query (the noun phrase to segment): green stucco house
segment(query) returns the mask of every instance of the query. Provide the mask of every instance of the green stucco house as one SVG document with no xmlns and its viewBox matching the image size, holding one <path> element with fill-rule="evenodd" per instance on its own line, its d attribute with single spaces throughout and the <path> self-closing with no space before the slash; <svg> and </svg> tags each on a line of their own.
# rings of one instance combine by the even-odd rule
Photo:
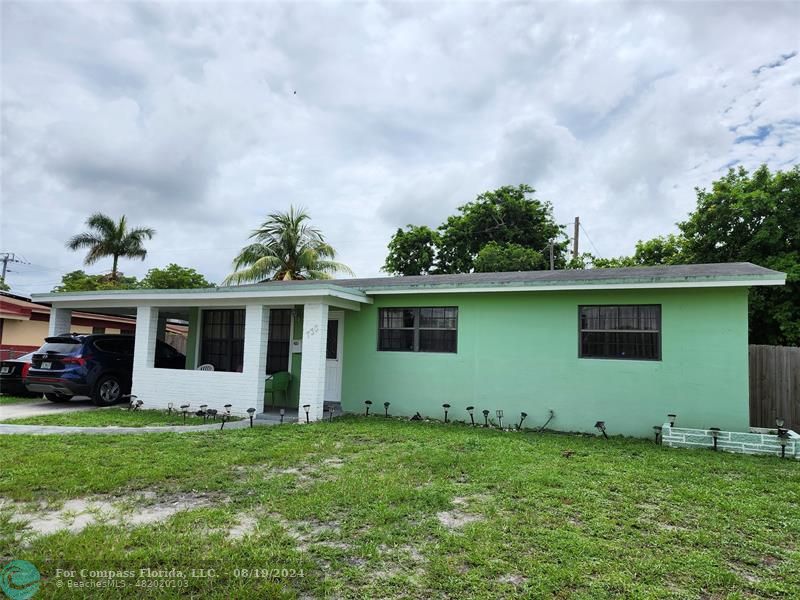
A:
<svg viewBox="0 0 800 600">
<path fill-rule="evenodd" d="M 299 421 L 325 419 L 327 406 L 360 414 L 370 399 L 373 413 L 383 414 L 386 401 L 391 415 L 442 418 L 445 402 L 452 420 L 470 420 L 466 408 L 472 405 L 477 421 L 483 422 L 482 410 L 503 411 L 505 422 L 517 422 L 522 411 L 528 415 L 524 425 L 564 431 L 591 432 L 596 421 L 605 421 L 608 433 L 646 437 L 673 412 L 684 427 L 748 430 L 748 287 L 784 284 L 785 274 L 747 263 L 733 263 L 612 269 L 573 270 L 279 282 L 195 290 L 146 290 L 35 295 L 36 301 L 52 305 L 50 334 L 67 332 L 72 309 L 137 317 L 132 391 L 151 408 L 188 403 L 218 408 L 231 403 L 233 412 L 241 414 L 251 407 L 270 414 L 280 407 L 301 413 Z M 162 338 L 167 319 L 182 319 L 190 324 L 185 370 L 154 368 L 156 339 Z M 286 393 L 264 394 L 268 378 L 288 371 L 291 380 Z"/>
</svg>

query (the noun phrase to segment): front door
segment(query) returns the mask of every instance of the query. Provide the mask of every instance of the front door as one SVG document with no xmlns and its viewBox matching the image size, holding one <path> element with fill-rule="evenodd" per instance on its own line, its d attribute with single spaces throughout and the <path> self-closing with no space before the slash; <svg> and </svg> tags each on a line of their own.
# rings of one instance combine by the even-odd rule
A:
<svg viewBox="0 0 800 600">
<path fill-rule="evenodd" d="M 343 338 L 343 313 L 330 312 L 329 315 L 327 335 L 326 364 L 325 395 L 324 402 L 341 402 L 341 396 L 342 350 Z"/>
</svg>

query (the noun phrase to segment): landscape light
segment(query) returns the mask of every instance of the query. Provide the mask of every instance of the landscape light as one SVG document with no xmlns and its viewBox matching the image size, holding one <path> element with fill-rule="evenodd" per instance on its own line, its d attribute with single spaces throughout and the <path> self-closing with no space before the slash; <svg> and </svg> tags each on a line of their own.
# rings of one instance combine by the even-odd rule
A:
<svg viewBox="0 0 800 600">
<path fill-rule="evenodd" d="M 521 417 L 518 425 L 517 426 L 517 430 L 521 430 L 522 426 L 523 423 L 527 416 L 528 416 L 526 412 L 521 412 Z"/>
<path fill-rule="evenodd" d="M 781 446 L 781 458 L 785 458 L 786 447 L 788 443 L 789 439 L 789 430 L 784 428 L 778 428 L 778 439 Z"/>
<path fill-rule="evenodd" d="M 720 428 L 714 427 L 710 427 L 709 430 L 713 440 L 713 450 L 715 451 L 717 450 L 718 442 L 718 438 L 720 430 Z"/>
<path fill-rule="evenodd" d="M 306 423 L 308 424 L 310 422 L 309 417 L 310 404 L 306 404 L 302 406 L 305 412 L 306 416 Z"/>
<path fill-rule="evenodd" d="M 365 416 L 369 416 L 369 413 L 372 402 L 371 400 L 366 400 L 365 403 L 365 408 L 366 406 L 365 412 Z"/>
<path fill-rule="evenodd" d="M 488 416 L 490 411 L 488 409 L 484 409 L 482 412 L 484 417 L 484 421 L 485 421 L 484 427 L 488 427 Z"/>
<path fill-rule="evenodd" d="M 183 413 L 183 422 L 185 426 L 186 421 L 186 417 L 190 404 L 185 404 L 180 406 L 181 409 Z"/>
<path fill-rule="evenodd" d="M 544 431 L 544 430 L 554 417 L 554 411 L 553 409 L 549 409 L 549 416 L 547 420 L 542 427 L 540 427 L 538 431 L 540 432 Z"/>
<path fill-rule="evenodd" d="M 500 430 L 502 428 L 503 409 L 497 409 L 496 412 L 496 416 L 498 420 Z"/>
<path fill-rule="evenodd" d="M 475 424 L 474 419 L 474 406 L 470 406 L 466 407 L 466 409 L 469 414 L 471 422 L 471 424 L 474 428 Z"/>
<path fill-rule="evenodd" d="M 448 424 L 448 409 L 450 408 L 450 404 L 446 403 L 445 402 L 442 406 L 444 410 L 444 422 Z"/>
<path fill-rule="evenodd" d="M 668 418 L 670 425 L 670 427 L 674 427 L 674 426 L 676 419 L 676 414 L 668 414 Z"/>
<path fill-rule="evenodd" d="M 279 411 L 280 419 L 280 423 L 283 424 L 285 412 L 285 410 L 284 408 L 280 408 Z"/>
<path fill-rule="evenodd" d="M 778 417 L 775 421 L 777 429 L 778 428 L 783 428 L 785 422 L 783 418 Z"/>
<path fill-rule="evenodd" d="M 606 432 L 606 426 L 604 421 L 597 421 L 594 426 L 597 429 L 601 432 L 605 439 L 608 439 L 608 436 Z"/>
<path fill-rule="evenodd" d="M 231 412 L 232 404 L 225 404 L 224 407 L 227 415 L 230 416 L 231 414 Z"/>
<path fill-rule="evenodd" d="M 388 417 L 389 416 L 388 411 L 390 404 L 390 402 L 386 401 L 388 402 L 384 402 L 383 404 L 385 411 L 385 417 Z"/>
<path fill-rule="evenodd" d="M 251 429 L 253 426 L 253 422 L 254 414 L 257 410 L 254 408 L 248 408 L 246 412 L 249 414 L 250 424 Z"/>
<path fill-rule="evenodd" d="M 655 437 L 655 443 L 659 445 L 663 428 L 662 426 L 653 426 L 653 429 Z"/>
<path fill-rule="evenodd" d="M 168 405 L 168 414 L 171 414 L 172 411 L 174 406 L 173 402 L 169 402 Z"/>
<path fill-rule="evenodd" d="M 201 404 L 200 406 L 200 410 L 196 413 L 198 416 L 202 416 L 203 418 L 204 424 L 207 420 L 208 413 L 207 410 L 207 404 Z"/>
</svg>

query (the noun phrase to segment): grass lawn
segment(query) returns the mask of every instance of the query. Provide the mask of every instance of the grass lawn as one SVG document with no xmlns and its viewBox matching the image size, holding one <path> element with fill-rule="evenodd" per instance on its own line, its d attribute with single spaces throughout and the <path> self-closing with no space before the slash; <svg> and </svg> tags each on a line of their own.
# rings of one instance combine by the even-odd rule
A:
<svg viewBox="0 0 800 600">
<path fill-rule="evenodd" d="M 0 422 L 21 425 L 49 425 L 105 427 L 110 426 L 132 427 L 155 426 L 172 426 L 184 424 L 182 413 L 174 411 L 170 414 L 166 411 L 156 410 L 142 410 L 132 411 L 128 409 L 127 407 L 114 407 L 103 409 L 84 411 L 66 412 L 4 420 Z M 186 425 L 200 425 L 204 424 L 203 418 L 193 415 L 186 415 Z M 241 420 L 236 417 L 231 417 L 228 422 Z M 216 422 L 221 425 L 221 419 L 218 415 Z M 206 423 L 215 423 L 210 418 Z"/>
<path fill-rule="evenodd" d="M 41 598 L 123 597 L 302 598 L 500 598 L 696 598 L 797 597 L 800 593 L 800 461 L 664 448 L 647 441 L 529 433 L 521 434 L 423 422 L 348 417 L 334 422 L 199 433 L 113 436 L 0 436 L 0 564 L 11 558 L 31 560 L 42 571 Z M 126 588 L 70 589 L 56 568 L 135 570 L 141 568 L 182 570 L 185 577 L 117 578 Z M 214 569 L 214 577 L 192 577 L 190 569 Z M 20 518 L 50 535 L 31 536 Z"/>
<path fill-rule="evenodd" d="M 0 395 L 0 405 L 15 404 L 20 403 L 33 402 L 37 402 L 42 400 L 42 396 L 34 396 L 28 397 L 20 396 Z"/>
</svg>

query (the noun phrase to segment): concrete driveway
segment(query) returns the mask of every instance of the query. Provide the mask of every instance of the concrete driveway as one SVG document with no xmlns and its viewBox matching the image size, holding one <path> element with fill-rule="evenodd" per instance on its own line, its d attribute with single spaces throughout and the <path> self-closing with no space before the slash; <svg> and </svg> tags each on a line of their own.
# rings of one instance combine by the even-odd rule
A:
<svg viewBox="0 0 800 600">
<path fill-rule="evenodd" d="M 0 405 L 0 419 L 4 420 L 25 417 L 44 415 L 64 412 L 81 411 L 97 408 L 89 398 L 81 398 L 61 403 L 56 403 L 41 399 L 30 402 L 23 402 L 15 404 Z"/>
</svg>

